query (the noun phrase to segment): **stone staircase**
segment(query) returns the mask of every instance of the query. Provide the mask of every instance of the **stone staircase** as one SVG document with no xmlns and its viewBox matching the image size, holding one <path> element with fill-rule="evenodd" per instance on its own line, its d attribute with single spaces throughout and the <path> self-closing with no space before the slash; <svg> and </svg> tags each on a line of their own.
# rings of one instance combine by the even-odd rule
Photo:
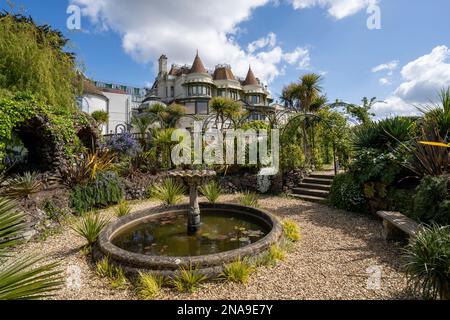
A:
<svg viewBox="0 0 450 320">
<path fill-rule="evenodd" d="M 325 203 L 330 191 L 330 190 L 334 177 L 334 173 L 328 172 L 317 172 L 312 174 L 304 179 L 298 187 L 293 189 L 293 193 L 290 196 L 306 201 L 320 203 Z"/>
</svg>

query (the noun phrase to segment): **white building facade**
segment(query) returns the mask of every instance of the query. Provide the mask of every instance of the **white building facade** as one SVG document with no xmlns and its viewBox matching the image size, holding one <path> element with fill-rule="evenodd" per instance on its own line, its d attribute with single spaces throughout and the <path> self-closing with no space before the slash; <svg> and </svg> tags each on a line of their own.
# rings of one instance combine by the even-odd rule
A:
<svg viewBox="0 0 450 320">
<path fill-rule="evenodd" d="M 246 78 L 239 78 L 234 75 L 230 66 L 225 64 L 217 65 L 214 70 L 207 70 L 204 65 L 198 53 L 197 53 L 192 66 L 185 66 L 173 65 L 168 70 L 168 58 L 163 54 L 159 59 L 159 67 L 158 74 L 153 85 L 143 102 L 142 108 L 156 102 L 161 102 L 167 105 L 174 103 L 184 105 L 188 115 L 207 116 L 210 112 L 209 107 L 209 103 L 212 98 L 217 96 L 226 97 L 242 103 L 243 107 L 252 111 L 252 117 L 256 120 L 263 120 L 264 116 L 261 114 L 258 118 L 258 111 L 269 109 L 273 100 L 267 87 L 256 78 L 251 68 L 249 68 Z"/>
</svg>

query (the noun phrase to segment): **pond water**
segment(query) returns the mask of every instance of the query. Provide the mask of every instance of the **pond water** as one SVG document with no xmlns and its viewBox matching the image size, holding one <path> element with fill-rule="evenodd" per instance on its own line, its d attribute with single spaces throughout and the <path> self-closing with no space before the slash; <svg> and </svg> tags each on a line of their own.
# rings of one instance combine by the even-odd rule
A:
<svg viewBox="0 0 450 320">
<path fill-rule="evenodd" d="M 147 255 L 172 256 L 176 257 L 195 256 L 213 254 L 236 249 L 252 244 L 267 235 L 270 231 L 267 225 L 260 221 L 244 215 L 233 215 L 229 213 L 203 213 L 201 217 L 202 221 L 201 230 L 195 235 L 191 236 L 187 234 L 187 215 L 179 215 L 165 218 L 127 230 L 117 235 L 111 242 L 118 247 L 131 252 Z"/>
</svg>

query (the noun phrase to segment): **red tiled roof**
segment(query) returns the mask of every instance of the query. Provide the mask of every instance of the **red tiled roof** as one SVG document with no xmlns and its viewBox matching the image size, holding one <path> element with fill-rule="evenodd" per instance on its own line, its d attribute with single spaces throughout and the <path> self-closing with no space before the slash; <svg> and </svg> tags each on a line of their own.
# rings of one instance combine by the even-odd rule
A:
<svg viewBox="0 0 450 320">
<path fill-rule="evenodd" d="M 225 67 L 218 67 L 214 72 L 213 79 L 216 80 L 235 80 L 235 78 L 232 72 L 231 68 Z"/>
<path fill-rule="evenodd" d="M 196 56 L 191 69 L 190 72 L 191 73 L 207 73 L 207 71 L 204 66 L 197 52 Z"/>
<path fill-rule="evenodd" d="M 248 73 L 246 78 L 244 82 L 244 85 L 259 85 L 259 83 L 256 78 L 250 66 L 248 72 Z"/>
</svg>

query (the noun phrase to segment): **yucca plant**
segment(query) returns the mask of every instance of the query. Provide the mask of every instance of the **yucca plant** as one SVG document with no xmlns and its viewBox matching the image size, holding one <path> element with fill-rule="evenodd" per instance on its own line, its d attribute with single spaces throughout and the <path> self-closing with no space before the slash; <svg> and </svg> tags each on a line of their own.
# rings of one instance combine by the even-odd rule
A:
<svg viewBox="0 0 450 320">
<path fill-rule="evenodd" d="M 417 236 L 413 243 L 407 247 L 405 257 L 405 267 L 409 282 L 416 293 L 420 294 L 427 299 L 450 299 L 450 226 L 443 226 L 433 225 L 423 229 Z"/>
<path fill-rule="evenodd" d="M 88 248 L 93 246 L 97 240 L 100 233 L 105 226 L 109 223 L 109 219 L 102 218 L 98 213 L 92 213 L 84 216 L 79 223 L 79 224 L 72 228 L 75 232 L 86 239 Z"/>
<path fill-rule="evenodd" d="M 250 192 L 246 191 L 239 199 L 239 204 L 244 205 L 242 206 L 255 207 L 255 208 L 259 207 L 259 196 L 255 193 Z"/>
<path fill-rule="evenodd" d="M 139 273 L 138 283 L 137 286 L 136 291 L 139 297 L 145 300 L 151 300 L 158 296 L 165 281 L 164 277 L 154 275 L 150 273 Z"/>
<path fill-rule="evenodd" d="M 0 300 L 28 300 L 45 298 L 53 295 L 55 291 L 59 290 L 63 284 L 62 272 L 58 269 L 58 263 L 53 263 L 36 266 L 42 262 L 42 258 L 34 256 L 27 256 L 18 258 L 5 263 L 1 260 L 7 257 L 7 249 L 19 243 L 22 234 L 26 228 L 23 218 L 24 216 L 15 209 L 17 205 L 11 200 L 0 197 Z"/>
<path fill-rule="evenodd" d="M 161 201 L 167 205 L 172 205 L 176 204 L 181 200 L 183 195 L 186 191 L 186 188 L 172 179 L 168 179 L 164 180 L 163 184 L 153 186 L 150 191 L 150 196 L 157 199 Z"/>
<path fill-rule="evenodd" d="M 220 278 L 225 280 L 225 281 L 245 284 L 249 281 L 250 275 L 254 272 L 254 268 L 251 263 L 247 260 L 239 259 L 231 263 L 224 265 L 223 271 L 219 277 Z"/>
<path fill-rule="evenodd" d="M 179 292 L 187 292 L 192 293 L 199 289 L 202 283 L 207 280 L 207 277 L 199 272 L 196 267 L 191 265 L 188 267 L 181 267 L 178 275 L 177 275 L 172 279 L 172 283 Z"/>
<path fill-rule="evenodd" d="M 39 192 L 43 188 L 43 184 L 40 179 L 38 174 L 34 172 L 26 172 L 22 175 L 17 175 L 11 179 L 6 181 L 5 191 L 1 193 L 4 196 L 15 199 L 28 197 L 33 194 Z"/>
<path fill-rule="evenodd" d="M 200 192 L 207 198 L 210 203 L 216 203 L 221 194 L 222 191 L 219 184 L 215 181 L 211 181 L 211 182 L 207 184 L 200 187 Z"/>
<path fill-rule="evenodd" d="M 121 217 L 123 217 L 129 215 L 131 211 L 131 209 L 127 201 L 121 201 L 115 210 L 116 215 L 120 218 Z"/>
</svg>

